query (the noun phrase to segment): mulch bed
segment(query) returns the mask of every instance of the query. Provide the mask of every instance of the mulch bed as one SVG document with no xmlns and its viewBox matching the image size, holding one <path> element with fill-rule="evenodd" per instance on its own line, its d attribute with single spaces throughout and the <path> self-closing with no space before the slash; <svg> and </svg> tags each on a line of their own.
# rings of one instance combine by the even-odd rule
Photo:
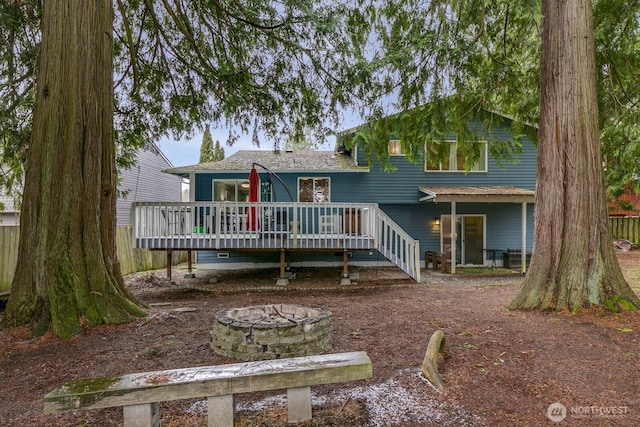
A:
<svg viewBox="0 0 640 427">
<path fill-rule="evenodd" d="M 210 273 L 198 272 L 195 279 L 182 278 L 184 271 L 174 270 L 175 285 L 168 284 L 162 271 L 127 276 L 128 287 L 148 306 L 149 316 L 126 325 L 105 326 L 85 331 L 81 336 L 62 341 L 50 335 L 31 339 L 26 328 L 0 329 L 0 426 L 116 426 L 122 424 L 122 412 L 118 408 L 44 415 L 43 395 L 70 379 L 237 362 L 214 353 L 209 346 L 211 328 L 217 310 L 252 305 L 281 303 L 323 308 L 333 312 L 334 340 L 332 352 L 366 351 L 374 364 L 374 379 L 313 388 L 314 418 L 301 426 L 513 426 L 554 425 L 546 415 L 550 404 L 561 403 L 567 410 L 565 425 L 604 425 L 631 426 L 640 424 L 640 378 L 640 313 L 613 314 L 599 310 L 586 310 L 576 314 L 548 312 L 511 312 L 504 308 L 516 291 L 521 279 L 520 275 L 455 277 L 429 273 L 425 283 L 417 284 L 395 269 L 354 269 L 360 276 L 351 286 L 340 286 L 340 268 L 295 269 L 296 276 L 287 288 L 275 287 L 276 270 L 217 272 L 215 284 Z M 282 392 L 238 395 L 237 426 L 286 426 L 286 409 Z M 206 405 L 201 401 L 180 401 L 161 403 L 162 426 L 207 426 Z M 440 328 L 446 336 L 445 355 L 438 366 L 447 391 L 439 394 L 419 373 L 430 335 Z M 622 266 L 632 286 L 638 291 L 640 251 L 619 254 Z"/>
</svg>

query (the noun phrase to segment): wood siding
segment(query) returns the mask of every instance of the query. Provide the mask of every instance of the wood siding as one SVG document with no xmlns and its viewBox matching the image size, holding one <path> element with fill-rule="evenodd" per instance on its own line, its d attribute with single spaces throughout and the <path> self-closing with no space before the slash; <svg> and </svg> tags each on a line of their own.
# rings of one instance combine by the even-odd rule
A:
<svg viewBox="0 0 640 427">
<path fill-rule="evenodd" d="M 535 191 L 537 166 L 537 148 L 529 139 L 523 138 L 522 153 L 515 163 L 505 162 L 500 166 L 489 153 L 486 172 L 426 172 L 423 159 L 414 164 L 408 161 L 402 156 L 392 156 L 390 161 L 398 169 L 393 172 L 386 172 L 377 164 L 372 165 L 369 170 L 352 170 L 319 172 L 299 170 L 291 171 L 274 171 L 287 186 L 297 203 L 298 177 L 325 177 L 330 179 L 330 203 L 375 203 L 413 238 L 420 241 L 421 250 L 440 251 L 440 228 L 433 226 L 433 218 L 451 213 L 451 204 L 420 201 L 425 195 L 419 191 L 419 187 L 455 187 L 459 186 L 486 187 L 512 186 Z M 522 206 L 518 203 L 457 203 L 458 215 L 474 214 L 486 216 L 486 248 L 501 249 L 521 248 L 522 224 Z M 212 179 L 248 179 L 249 171 L 197 171 L 194 187 L 196 201 L 208 201 L 212 200 Z M 533 239 L 533 204 L 528 204 L 527 209 L 527 249 L 531 250 Z M 256 256 L 252 253 L 232 253 L 235 262 L 263 262 L 266 256 Z M 492 138 L 499 140 L 508 140 L 510 136 L 508 127 L 504 124 L 494 125 Z M 198 254 L 199 261 L 226 263 L 228 258 L 218 259 L 216 252 Z M 287 191 L 274 179 L 277 202 L 289 202 Z M 376 259 L 367 253 L 353 253 L 353 260 L 371 260 Z M 355 158 L 360 166 L 367 166 L 363 152 L 355 150 Z M 321 254 L 315 258 L 328 262 L 336 260 L 331 254 Z M 258 171 L 263 182 L 270 178 L 266 172 Z M 295 151 L 291 156 L 295 158 Z"/>
<path fill-rule="evenodd" d="M 515 164 L 505 162 L 500 166 L 490 154 L 488 158 L 488 167 L 486 172 L 425 172 L 423 158 L 416 164 L 411 163 L 402 156 L 391 156 L 390 163 L 398 169 L 394 172 L 384 172 L 378 164 L 372 165 L 370 173 L 353 176 L 350 180 L 352 188 L 358 188 L 355 201 L 375 200 L 378 204 L 418 204 L 421 196 L 418 190 L 419 186 L 449 187 L 462 186 L 489 187 L 506 185 L 535 191 L 537 167 L 537 150 L 535 145 L 527 139 L 523 139 L 522 153 Z M 496 127 L 493 134 L 496 139 L 505 140 L 509 138 L 508 130 L 503 127 Z M 356 150 L 356 160 L 361 165 L 367 165 L 362 150 Z"/>
<path fill-rule="evenodd" d="M 14 202 L 13 197 L 8 196 L 4 195 L 0 195 L 0 205 L 4 206 L 0 208 L 0 226 L 12 226 L 19 225 L 19 212 L 16 208 Z"/>
<path fill-rule="evenodd" d="M 122 226 L 131 225 L 132 204 L 137 201 L 163 201 L 180 202 L 182 197 L 182 181 L 180 177 L 161 172 L 172 166 L 154 147 L 138 151 L 135 164 L 129 169 L 121 171 L 118 190 L 123 196 L 119 197 L 116 207 L 117 213 L 117 225 Z"/>
</svg>

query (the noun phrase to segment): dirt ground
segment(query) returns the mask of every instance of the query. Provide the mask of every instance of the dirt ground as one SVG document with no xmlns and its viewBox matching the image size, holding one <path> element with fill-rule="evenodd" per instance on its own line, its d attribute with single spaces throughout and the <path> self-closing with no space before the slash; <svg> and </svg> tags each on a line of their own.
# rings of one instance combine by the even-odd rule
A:
<svg viewBox="0 0 640 427">
<path fill-rule="evenodd" d="M 215 354 L 210 348 L 210 332 L 217 310 L 261 304 L 289 303 L 330 310 L 333 314 L 333 352 L 366 351 L 373 362 L 373 379 L 313 388 L 313 420 L 303 426 L 534 426 L 555 425 L 546 414 L 551 404 L 560 403 L 566 408 L 566 417 L 559 425 L 627 426 L 640 425 L 640 312 L 616 314 L 591 309 L 577 314 L 546 312 L 511 312 L 504 308 L 521 283 L 521 275 L 454 277 L 426 271 L 424 283 L 416 284 L 396 269 L 352 269 L 360 277 L 350 286 L 340 286 L 340 269 L 319 269 L 297 269 L 289 287 L 275 287 L 276 270 L 207 273 L 198 271 L 196 279 L 185 279 L 183 270 L 174 270 L 175 286 L 170 286 L 161 271 L 126 277 L 129 287 L 148 306 L 149 315 L 128 325 L 98 327 L 64 342 L 49 335 L 31 340 L 25 328 L 0 329 L 0 426 L 109 426 L 122 424 L 122 411 L 118 408 L 51 414 L 43 413 L 43 395 L 68 380 L 140 372 L 237 362 Z M 286 406 L 283 392 L 238 395 L 236 426 L 286 426 Z M 179 401 L 160 404 L 162 426 L 207 426 L 206 405 L 203 401 Z M 440 328 L 446 336 L 445 355 L 438 365 L 447 390 L 438 393 L 419 373 L 430 335 Z M 618 254 L 626 276 L 635 291 L 640 293 L 640 250 Z"/>
</svg>

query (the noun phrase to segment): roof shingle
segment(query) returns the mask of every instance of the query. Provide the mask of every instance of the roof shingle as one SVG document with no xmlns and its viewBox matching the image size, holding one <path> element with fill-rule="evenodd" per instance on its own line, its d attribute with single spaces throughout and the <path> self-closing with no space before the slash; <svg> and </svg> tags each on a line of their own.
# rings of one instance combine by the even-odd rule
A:
<svg viewBox="0 0 640 427">
<path fill-rule="evenodd" d="M 349 155 L 336 153 L 332 151 L 314 151 L 310 150 L 285 152 L 277 152 L 270 150 L 241 150 L 227 158 L 220 161 L 179 167 L 168 169 L 164 172 L 177 174 L 200 171 L 248 171 L 257 163 L 275 172 L 310 171 L 329 171 L 362 170 Z"/>
</svg>

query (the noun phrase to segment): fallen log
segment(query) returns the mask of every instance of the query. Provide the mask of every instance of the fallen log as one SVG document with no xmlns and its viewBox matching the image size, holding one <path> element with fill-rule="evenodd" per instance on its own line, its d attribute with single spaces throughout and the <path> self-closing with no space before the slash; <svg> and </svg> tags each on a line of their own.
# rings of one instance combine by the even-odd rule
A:
<svg viewBox="0 0 640 427">
<path fill-rule="evenodd" d="M 429 341 L 422 365 L 422 373 L 436 389 L 442 392 L 445 392 L 445 387 L 438 371 L 438 361 L 439 353 L 444 353 L 445 337 L 443 331 L 439 330 L 434 332 Z"/>
</svg>

